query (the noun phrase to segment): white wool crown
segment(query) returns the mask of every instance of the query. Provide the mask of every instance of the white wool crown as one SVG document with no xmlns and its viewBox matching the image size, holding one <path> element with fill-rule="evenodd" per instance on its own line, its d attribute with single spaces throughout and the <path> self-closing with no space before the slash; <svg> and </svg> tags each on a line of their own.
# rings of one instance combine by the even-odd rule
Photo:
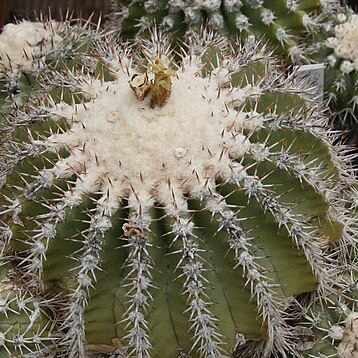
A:
<svg viewBox="0 0 358 358">
<path fill-rule="evenodd" d="M 236 159 L 243 157 L 250 148 L 250 140 L 242 133 L 243 129 L 253 130 L 262 126 L 262 117 L 256 113 L 245 114 L 234 109 L 232 104 L 240 102 L 253 91 L 253 87 L 233 90 L 226 88 L 219 88 L 227 72 L 213 74 L 210 78 L 201 77 L 200 70 L 193 62 L 177 72 L 172 82 L 172 92 L 163 107 L 150 109 L 149 96 L 141 103 L 130 88 L 128 74 L 124 71 L 117 73 L 117 80 L 111 82 L 91 81 L 82 88 L 92 99 L 84 105 L 71 106 L 63 103 L 49 110 L 57 116 L 66 118 L 71 128 L 68 132 L 55 134 L 48 138 L 45 145 L 56 148 L 64 147 L 70 149 L 71 155 L 56 164 L 55 175 L 60 177 L 72 175 L 74 170 L 82 174 L 82 191 L 93 192 L 94 183 L 102 182 L 101 189 L 106 191 L 106 177 L 112 183 L 116 183 L 110 191 L 117 197 L 127 196 L 134 190 L 143 201 L 153 198 L 166 203 L 171 202 L 171 195 L 176 191 L 178 202 L 185 193 L 192 194 L 207 182 L 213 183 L 216 177 L 229 175 Z"/>
<path fill-rule="evenodd" d="M 18 74 L 21 72 L 30 72 L 43 66 L 44 57 L 62 41 L 61 36 L 56 32 L 58 25 L 54 22 L 44 22 L 46 23 L 23 21 L 16 24 L 8 24 L 4 26 L 3 31 L 0 35 L 0 77 L 12 74 Z"/>
</svg>

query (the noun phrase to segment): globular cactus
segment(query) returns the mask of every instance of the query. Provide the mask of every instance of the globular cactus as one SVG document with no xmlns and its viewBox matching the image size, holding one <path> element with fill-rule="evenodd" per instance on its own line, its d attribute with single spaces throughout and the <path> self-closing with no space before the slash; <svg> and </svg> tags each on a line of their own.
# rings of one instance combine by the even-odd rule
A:
<svg viewBox="0 0 358 358">
<path fill-rule="evenodd" d="M 351 300 L 352 276 L 357 269 L 355 239 L 357 198 L 356 185 L 332 139 L 320 106 L 313 103 L 255 42 L 231 43 L 207 30 L 199 34 L 191 33 L 180 49 L 172 50 L 170 37 L 154 29 L 149 39 L 136 39 L 139 44 L 117 43 L 109 35 L 92 33 L 88 40 L 90 51 L 79 53 L 81 66 L 55 68 L 48 66 L 35 76 L 38 89 L 21 104 L 22 117 L 8 115 L 0 132 L 9 139 L 2 146 L 3 185 L 0 191 L 2 270 L 0 312 L 0 348 L 3 356 L 27 357 L 57 356 L 70 357 L 104 356 L 119 357 L 306 357 L 321 343 L 319 322 L 309 318 L 336 300 L 354 309 Z M 339 341 L 331 347 L 339 350 Z"/>
<path fill-rule="evenodd" d="M 277 1 L 261 0 L 172 0 L 168 1 L 158 0 L 112 0 L 113 13 L 110 17 L 116 29 L 120 26 L 122 35 L 131 36 L 138 32 L 144 33 L 154 23 L 173 32 L 177 36 L 181 36 L 189 29 L 198 29 L 204 24 L 231 36 L 245 38 L 250 35 L 254 35 L 258 38 L 265 38 L 270 44 L 276 53 L 292 59 L 295 63 L 306 57 L 302 47 L 301 38 L 309 34 L 321 32 L 323 27 L 322 18 L 338 7 L 339 2 L 335 0 L 281 0 Z"/>
<path fill-rule="evenodd" d="M 83 51 L 87 50 L 87 43 L 84 39 L 89 29 L 89 22 L 76 23 L 68 16 L 65 21 L 61 22 L 50 20 L 34 22 L 26 21 L 21 21 L 16 24 L 9 24 L 5 25 L 0 37 L 0 115 L 7 115 L 24 101 L 26 97 L 36 90 L 36 85 L 35 78 L 36 74 L 44 69 L 50 63 L 58 68 L 65 66 L 73 67 L 80 58 L 75 58 L 74 54 Z"/>
<path fill-rule="evenodd" d="M 112 21 L 116 29 L 121 28 L 122 35 L 133 36 L 138 32 L 142 34 L 154 23 L 173 32 L 175 37 L 180 39 L 190 29 L 198 29 L 205 24 L 230 36 L 244 39 L 251 35 L 259 39 L 265 39 L 274 51 L 287 64 L 299 65 L 314 63 L 325 63 L 325 98 L 329 103 L 335 117 L 341 120 L 338 128 L 351 128 L 352 124 L 346 117 L 354 115 L 357 104 L 357 74 L 354 63 L 355 56 L 357 25 L 356 15 L 353 15 L 342 6 L 338 0 L 282 0 L 278 1 L 260 0 L 193 0 L 189 1 L 175 0 L 168 1 L 152 0 L 113 0 L 113 10 Z"/>
<path fill-rule="evenodd" d="M 54 23 L 33 23 L 26 21 L 16 24 L 7 24 L 0 35 L 0 95 L 1 113 L 7 113 L 12 99 L 22 90 L 23 91 L 27 88 L 32 87 L 32 82 L 30 77 L 32 72 L 43 67 L 43 62 L 46 57 L 59 43 L 63 39 L 56 33 L 56 29 L 53 27 Z"/>
</svg>

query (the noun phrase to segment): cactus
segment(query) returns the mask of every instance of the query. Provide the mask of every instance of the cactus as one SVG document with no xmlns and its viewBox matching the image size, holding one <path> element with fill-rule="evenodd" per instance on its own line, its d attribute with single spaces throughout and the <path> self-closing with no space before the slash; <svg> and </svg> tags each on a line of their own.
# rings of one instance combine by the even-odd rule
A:
<svg viewBox="0 0 358 358">
<path fill-rule="evenodd" d="M 75 57 L 74 54 L 88 50 L 85 38 L 88 37 L 89 25 L 89 21 L 76 24 L 68 15 L 63 22 L 58 22 L 51 20 L 43 20 L 36 22 L 22 21 L 16 24 L 9 24 L 5 25 L 0 36 L 0 116 L 8 115 L 12 110 L 16 110 L 20 104 L 26 100 L 27 96 L 31 95 L 37 89 L 35 78 L 36 74 L 44 69 L 48 64 L 52 64 L 58 68 L 65 66 L 71 67 L 79 64 L 80 56 Z"/>
<path fill-rule="evenodd" d="M 155 28 L 148 39 L 137 38 L 135 43 L 117 42 L 108 34 L 93 32 L 87 34 L 88 51 L 77 52 L 80 66 L 59 66 L 49 64 L 36 75 L 37 89 L 19 104 L 22 116 L 7 115 L 0 131 L 7 140 L 1 146 L 3 183 L 0 193 L 2 268 L 0 298 L 0 354 L 18 357 L 62 356 L 67 357 L 107 356 L 126 357 L 297 357 L 308 355 L 329 338 L 316 341 L 321 331 L 309 316 L 327 307 L 334 298 L 354 311 L 350 290 L 356 269 L 354 233 L 357 202 L 356 184 L 338 150 L 331 145 L 333 139 L 320 106 L 311 101 L 306 93 L 284 74 L 264 47 L 252 42 L 233 43 L 204 29 L 201 34 L 191 33 L 181 47 L 173 50 L 171 37 Z M 344 351 L 338 342 L 330 348 L 338 352 Z M 343 344 L 353 341 L 347 329 Z M 336 319 L 331 326 L 342 326 L 341 320 Z M 305 328 L 313 332 L 312 338 L 305 333 Z"/>
<path fill-rule="evenodd" d="M 325 95 L 331 107 L 337 115 L 337 118 L 341 121 L 340 126 L 344 128 L 352 128 L 351 117 L 356 121 L 356 110 L 358 103 L 357 91 L 358 89 L 358 72 L 356 47 L 358 26 L 358 16 L 348 11 L 341 11 L 327 19 L 325 30 L 322 34 L 315 34 L 306 45 L 306 52 L 309 54 L 312 61 L 326 64 L 325 77 Z"/>
<path fill-rule="evenodd" d="M 354 53 L 348 49 L 356 47 L 354 35 L 357 31 L 357 15 L 353 15 L 346 9 L 340 6 L 339 1 L 333 0 L 290 0 L 274 1 L 252 0 L 230 0 L 222 1 L 218 0 L 188 1 L 175 0 L 169 1 L 151 0 L 113 1 L 113 10 L 112 20 L 115 28 L 121 27 L 121 33 L 127 36 L 133 36 L 138 32 L 142 34 L 154 23 L 173 32 L 177 38 L 181 39 L 189 28 L 198 30 L 204 22 L 211 27 L 231 36 L 245 38 L 253 35 L 257 38 L 263 38 L 268 42 L 275 53 L 281 57 L 286 64 L 300 65 L 311 63 L 325 63 L 325 98 L 328 102 L 334 116 L 337 120 L 334 124 L 339 129 L 351 129 L 355 120 L 355 112 L 357 104 L 357 73 L 354 63 Z M 342 42 L 347 44 L 346 48 L 339 54 L 341 47 L 336 42 Z M 335 30 L 338 34 L 335 39 Z M 345 24 L 341 23 L 347 20 Z"/>
<path fill-rule="evenodd" d="M 300 38 L 304 35 L 319 32 L 322 26 L 321 17 L 330 12 L 337 6 L 337 1 L 328 0 L 282 0 L 278 1 L 258 0 L 192 0 L 188 1 L 176 0 L 167 1 L 155 0 L 112 0 L 113 12 L 111 17 L 116 29 L 121 26 L 122 35 L 131 36 L 138 32 L 144 32 L 154 23 L 173 32 L 178 36 L 182 36 L 189 28 L 199 29 L 204 22 L 210 27 L 235 37 L 239 35 L 244 38 L 250 35 L 254 35 L 258 38 L 266 38 L 277 54 L 292 58 L 294 63 L 306 57 L 301 48 L 301 42 Z"/>
<path fill-rule="evenodd" d="M 42 67 L 45 58 L 48 53 L 54 50 L 54 47 L 60 43 L 62 39 L 57 33 L 54 23 L 33 23 L 26 21 L 16 24 L 9 24 L 4 27 L 3 31 L 0 35 L 0 93 L 1 113 L 7 113 L 12 99 L 21 91 L 32 87 L 31 73 Z"/>
</svg>

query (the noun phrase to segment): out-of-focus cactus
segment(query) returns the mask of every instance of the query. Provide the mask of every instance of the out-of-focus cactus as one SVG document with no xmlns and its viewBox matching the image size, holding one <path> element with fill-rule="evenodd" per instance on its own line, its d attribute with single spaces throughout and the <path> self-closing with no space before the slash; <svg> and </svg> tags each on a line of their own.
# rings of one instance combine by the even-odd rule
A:
<svg viewBox="0 0 358 358">
<path fill-rule="evenodd" d="M 53 23 L 33 23 L 26 21 L 16 24 L 7 24 L 0 35 L 0 93 L 1 113 L 8 113 L 11 101 L 16 97 L 18 101 L 20 91 L 24 92 L 33 85 L 31 74 L 42 67 L 46 56 L 58 46 L 62 39 L 56 30 Z"/>
<path fill-rule="evenodd" d="M 87 41 L 84 39 L 88 30 L 89 23 L 78 24 L 72 23 L 71 19 L 68 19 L 64 22 L 56 22 L 51 20 L 38 22 L 22 21 L 16 24 L 9 24 L 5 25 L 0 35 L 0 115 L 7 115 L 12 111 L 16 110 L 23 101 L 36 90 L 36 82 L 35 78 L 36 74 L 40 72 L 49 64 L 51 64 L 58 68 L 69 66 L 70 67 L 74 66 L 80 57 L 75 58 L 74 54 L 87 50 Z"/>
<path fill-rule="evenodd" d="M 291 56 L 294 61 L 301 60 L 304 54 L 300 46 L 300 39 L 303 35 L 318 32 L 322 30 L 321 18 L 323 14 L 330 13 L 337 5 L 337 0 L 279 0 L 275 1 L 263 0 L 191 0 L 187 1 L 179 0 L 164 1 L 160 0 L 112 0 L 113 11 L 112 20 L 116 28 L 120 25 L 122 33 L 127 36 L 132 36 L 138 32 L 144 32 L 155 23 L 159 26 L 170 30 L 178 35 L 182 35 L 189 29 L 199 29 L 204 23 L 216 30 L 220 30 L 229 35 L 245 38 L 249 35 L 254 35 L 259 38 L 266 38 L 276 53 Z"/>
<path fill-rule="evenodd" d="M 348 172 L 338 150 L 332 147 L 330 134 L 320 107 L 313 104 L 303 90 L 293 84 L 257 43 L 234 44 L 205 30 L 200 35 L 191 33 L 180 50 L 172 51 L 171 40 L 160 31 L 153 30 L 149 39 L 137 39 L 138 44 L 116 43 L 107 35 L 101 34 L 88 37 L 90 51 L 78 53 L 81 66 L 55 68 L 49 65 L 36 75 L 37 91 L 20 104 L 22 117 L 6 116 L 1 131 L 9 140 L 1 146 L 3 186 L 0 191 L 2 270 L 0 318 L 0 351 L 20 357 L 62 356 L 79 357 L 102 355 L 121 357 L 284 357 L 309 355 L 318 342 L 310 319 L 311 309 L 328 306 L 332 297 L 352 308 L 347 290 L 352 286 L 351 273 L 358 268 L 352 258 L 356 255 L 355 242 L 357 195 L 354 190 L 355 182 Z"/>
<path fill-rule="evenodd" d="M 325 31 L 312 36 L 306 45 L 306 51 L 311 61 L 325 63 L 326 67 L 325 72 L 325 96 L 331 107 L 347 128 L 352 126 L 350 118 L 356 120 L 358 101 L 358 54 L 357 50 L 358 36 L 358 15 L 352 13 L 347 11 L 341 11 L 332 16 L 328 17 L 325 26 Z"/>
</svg>

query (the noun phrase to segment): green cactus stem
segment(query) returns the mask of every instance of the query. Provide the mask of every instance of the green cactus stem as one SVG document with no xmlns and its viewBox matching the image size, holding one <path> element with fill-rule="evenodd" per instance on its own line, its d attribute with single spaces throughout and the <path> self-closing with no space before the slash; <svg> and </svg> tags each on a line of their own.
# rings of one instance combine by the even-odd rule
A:
<svg viewBox="0 0 358 358">
<path fill-rule="evenodd" d="M 1 292 L 0 317 L 0 354 L 22 357 L 60 356 L 69 357 L 113 356 L 126 357 L 308 357 L 321 343 L 320 324 L 314 326 L 309 316 L 331 305 L 332 298 L 353 308 L 350 294 L 357 250 L 355 238 L 357 202 L 356 183 L 333 140 L 321 107 L 310 100 L 308 94 L 284 74 L 264 47 L 254 42 L 232 43 L 206 29 L 200 34 L 191 33 L 178 51 L 170 37 L 154 29 L 149 39 L 137 38 L 135 43 L 117 42 L 109 33 L 88 33 L 88 52 L 74 52 L 81 65 L 62 67 L 51 64 L 35 75 L 39 90 L 21 104 L 22 117 L 6 116 L 1 130 L 9 139 L 2 147 L 3 184 L 0 190 L 0 234 L 3 266 Z M 332 347 L 336 353 L 343 351 L 338 340 Z M 157 88 L 165 91 L 165 98 L 157 95 Z M 33 305 L 35 299 L 42 304 L 40 310 Z M 149 83 L 149 91 L 137 91 Z M 24 309 L 20 297 L 29 301 Z M 331 326 L 343 324 L 338 318 Z M 306 328 L 314 333 L 302 335 Z"/>
<path fill-rule="evenodd" d="M 330 12 L 338 6 L 339 1 L 321 0 L 286 0 L 274 1 L 252 0 L 208 0 L 200 1 L 192 0 L 188 1 L 176 0 L 165 1 L 159 0 L 136 0 L 132 1 L 112 0 L 113 11 L 112 20 L 114 29 L 120 29 L 122 34 L 130 36 L 147 31 L 154 23 L 173 32 L 175 36 L 181 38 L 189 29 L 197 30 L 204 24 L 214 29 L 234 37 L 239 36 L 245 38 L 250 35 L 254 35 L 258 38 L 266 38 L 277 54 L 293 57 L 297 59 L 306 56 L 300 45 L 300 38 L 308 34 L 320 32 L 322 25 L 321 16 Z"/>
</svg>

